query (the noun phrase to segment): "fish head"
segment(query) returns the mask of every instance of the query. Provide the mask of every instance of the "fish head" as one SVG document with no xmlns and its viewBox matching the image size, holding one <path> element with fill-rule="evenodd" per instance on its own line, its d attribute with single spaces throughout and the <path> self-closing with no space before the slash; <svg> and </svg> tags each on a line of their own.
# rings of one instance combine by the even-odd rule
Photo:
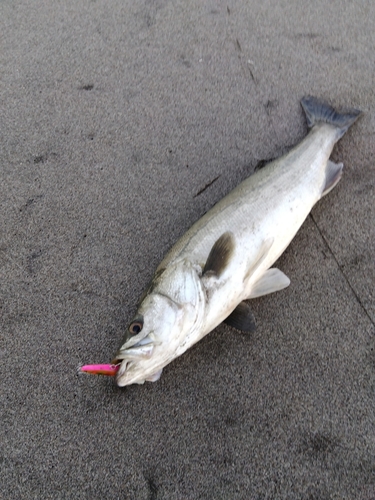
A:
<svg viewBox="0 0 375 500">
<path fill-rule="evenodd" d="M 170 269 L 166 269 L 155 278 L 146 292 L 134 318 L 130 324 L 121 345 L 112 362 L 120 365 L 115 380 L 120 387 L 136 383 L 141 384 L 147 381 L 156 381 L 161 372 L 162 368 L 178 355 L 179 350 L 191 333 L 199 326 L 203 313 L 201 305 L 203 294 L 198 273 L 194 266 L 182 262 Z"/>
</svg>

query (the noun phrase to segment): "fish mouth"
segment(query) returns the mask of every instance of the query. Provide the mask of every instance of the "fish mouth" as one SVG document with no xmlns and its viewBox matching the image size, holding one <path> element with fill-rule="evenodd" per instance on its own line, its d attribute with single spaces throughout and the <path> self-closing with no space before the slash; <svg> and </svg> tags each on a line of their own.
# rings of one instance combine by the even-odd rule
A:
<svg viewBox="0 0 375 500">
<path fill-rule="evenodd" d="M 123 377 L 123 376 L 133 363 L 129 361 L 125 360 L 120 360 L 119 368 L 116 374 L 115 379 L 117 385 L 119 385 L 120 378 Z"/>
<path fill-rule="evenodd" d="M 125 360 L 130 361 L 139 361 L 143 359 L 150 359 L 154 351 L 155 346 L 152 342 L 145 344 L 141 344 L 125 349 L 121 349 L 117 352 L 115 357 L 112 363 L 114 364 L 123 363 Z"/>
<path fill-rule="evenodd" d="M 127 344 L 119 349 L 111 363 L 115 365 L 119 365 L 115 378 L 116 384 L 121 387 L 125 385 L 136 383 L 144 383 L 144 379 L 140 373 L 130 373 L 133 366 L 139 362 L 147 360 L 151 358 L 153 354 L 155 346 L 155 342 L 149 337 L 145 337 L 137 342 L 136 344 L 131 345 Z"/>
<path fill-rule="evenodd" d="M 155 347 L 155 343 L 149 338 L 145 338 L 140 341 L 136 344 L 131 347 L 125 346 L 119 349 L 112 361 L 113 364 L 121 363 L 125 360 L 134 361 L 145 359 L 149 359 L 152 355 Z"/>
<path fill-rule="evenodd" d="M 135 364 L 133 361 L 126 360 L 122 360 L 119 366 L 119 368 L 115 376 L 115 382 L 118 387 L 122 387 L 133 384 L 143 384 L 146 380 L 141 371 L 136 370 L 132 370 Z"/>
</svg>

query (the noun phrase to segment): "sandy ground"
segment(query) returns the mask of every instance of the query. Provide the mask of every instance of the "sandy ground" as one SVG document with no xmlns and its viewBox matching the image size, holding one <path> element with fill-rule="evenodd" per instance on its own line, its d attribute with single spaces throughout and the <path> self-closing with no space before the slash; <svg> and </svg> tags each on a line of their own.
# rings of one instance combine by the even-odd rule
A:
<svg viewBox="0 0 375 500">
<path fill-rule="evenodd" d="M 1 499 L 289 499 L 344 499 L 373 500 L 375 496 L 375 439 L 374 262 L 375 4 L 370 1 L 197 1 L 66 0 L 58 2 L 4 0 L 0 6 L 1 117 L 0 162 L 1 424 Z M 332 158 L 345 164 L 344 177 L 336 189 L 318 204 L 277 264 L 292 280 L 288 290 L 252 301 L 259 328 L 253 335 L 243 335 L 223 325 L 166 368 L 159 382 L 119 389 L 110 378 L 76 375 L 79 364 L 109 361 L 117 348 L 141 294 L 162 256 L 191 224 L 264 161 L 281 155 L 305 136 L 307 128 L 299 100 L 310 93 L 340 107 L 358 107 L 365 113 L 338 144 Z"/>
</svg>

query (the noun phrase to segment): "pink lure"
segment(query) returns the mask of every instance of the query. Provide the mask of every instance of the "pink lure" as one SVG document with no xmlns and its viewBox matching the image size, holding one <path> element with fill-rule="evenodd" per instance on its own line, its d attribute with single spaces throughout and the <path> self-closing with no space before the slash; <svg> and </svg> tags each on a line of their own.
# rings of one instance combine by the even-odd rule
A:
<svg viewBox="0 0 375 500">
<path fill-rule="evenodd" d="M 80 368 L 80 371 L 92 374 L 100 375 L 115 376 L 120 366 L 120 364 L 94 364 L 92 365 L 85 365 Z"/>
</svg>

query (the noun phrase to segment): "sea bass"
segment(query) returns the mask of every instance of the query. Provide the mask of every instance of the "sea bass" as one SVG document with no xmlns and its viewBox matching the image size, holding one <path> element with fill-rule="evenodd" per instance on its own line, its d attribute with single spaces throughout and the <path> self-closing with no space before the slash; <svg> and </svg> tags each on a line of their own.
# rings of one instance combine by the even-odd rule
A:
<svg viewBox="0 0 375 500">
<path fill-rule="evenodd" d="M 171 249 L 157 268 L 151 283 L 141 299 L 137 312 L 112 363 L 119 365 L 115 376 L 118 387 L 158 380 L 164 367 L 210 332 L 223 321 L 240 330 L 251 332 L 256 325 L 247 300 L 284 289 L 291 281 L 280 269 L 271 267 L 289 244 L 317 201 L 333 189 L 341 178 L 343 165 L 328 160 L 335 144 L 362 113 L 356 109 L 340 114 L 330 106 L 313 97 L 304 97 L 301 102 L 310 131 L 303 141 L 282 157 L 270 163 L 245 180 L 195 223 Z"/>
</svg>

